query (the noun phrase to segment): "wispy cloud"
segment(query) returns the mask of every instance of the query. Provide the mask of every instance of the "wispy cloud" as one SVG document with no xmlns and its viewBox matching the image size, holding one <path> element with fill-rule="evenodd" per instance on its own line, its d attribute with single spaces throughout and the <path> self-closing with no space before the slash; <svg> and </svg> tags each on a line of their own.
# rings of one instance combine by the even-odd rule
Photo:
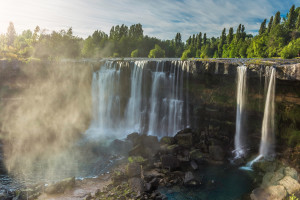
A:
<svg viewBox="0 0 300 200">
<path fill-rule="evenodd" d="M 291 0 L 287 1 L 277 0 L 216 0 L 166 0 L 162 1 L 156 0 L 149 1 L 143 0 L 64 0 L 54 0 L 50 1 L 44 0 L 33 0 L 29 1 L 17 0 L 11 0 L 1 4 L 0 19 L 0 32 L 5 32 L 9 21 L 14 21 L 17 31 L 28 29 L 33 29 L 36 25 L 51 30 L 66 29 L 73 26 L 74 33 L 82 37 L 86 37 L 92 33 L 96 29 L 102 30 L 108 33 L 112 25 L 123 24 L 129 25 L 137 23 L 142 23 L 145 34 L 164 39 L 172 39 L 177 32 L 181 32 L 185 40 L 189 35 L 201 32 L 205 32 L 210 36 L 219 36 L 223 28 L 237 27 L 240 22 L 245 25 L 247 31 L 255 34 L 262 20 L 275 14 L 278 10 L 285 14 L 293 4 L 300 6 L 300 0 Z"/>
</svg>

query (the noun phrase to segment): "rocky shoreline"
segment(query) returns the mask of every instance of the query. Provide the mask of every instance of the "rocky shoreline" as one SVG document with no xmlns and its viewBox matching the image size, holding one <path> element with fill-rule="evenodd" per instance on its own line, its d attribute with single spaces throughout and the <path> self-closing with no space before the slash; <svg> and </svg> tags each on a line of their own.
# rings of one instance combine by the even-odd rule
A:
<svg viewBox="0 0 300 200">
<path fill-rule="evenodd" d="M 195 176 L 195 173 L 200 170 L 205 165 L 219 165 L 227 162 L 230 154 L 226 145 L 229 141 L 225 138 L 221 138 L 217 134 L 213 137 L 208 135 L 204 132 L 196 132 L 190 129 L 186 129 L 177 133 L 175 137 L 164 137 L 159 140 L 156 136 L 151 136 L 135 133 L 129 134 L 125 141 L 115 140 L 110 146 L 119 152 L 128 152 L 128 159 L 122 162 L 117 166 L 108 174 L 103 174 L 95 178 L 79 180 L 71 178 L 55 183 L 47 185 L 39 185 L 23 190 L 17 191 L 9 196 L 2 195 L 0 199 L 83 199 L 87 200 L 122 199 L 146 199 L 163 200 L 169 198 L 160 192 L 160 188 L 183 187 L 201 187 L 206 184 L 214 184 L 214 180 L 203 181 L 203 177 Z M 253 181 L 255 188 L 252 193 L 243 195 L 242 199 L 248 199 L 257 200 L 264 199 L 269 200 L 289 198 L 287 197 L 293 195 L 299 198 L 300 194 L 300 188 L 299 179 L 297 171 L 278 159 L 277 160 L 260 162 L 255 163 L 253 167 L 255 178 Z M 245 164 L 245 160 L 242 159 L 233 164 L 237 167 Z"/>
</svg>

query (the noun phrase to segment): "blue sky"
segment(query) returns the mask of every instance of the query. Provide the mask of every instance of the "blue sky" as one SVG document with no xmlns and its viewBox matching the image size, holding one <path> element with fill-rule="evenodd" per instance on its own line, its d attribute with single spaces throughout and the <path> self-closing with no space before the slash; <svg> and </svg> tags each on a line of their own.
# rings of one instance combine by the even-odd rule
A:
<svg viewBox="0 0 300 200">
<path fill-rule="evenodd" d="M 27 1 L 23 0 L 1 0 L 0 7 L 0 33 L 5 33 L 8 25 L 9 21 L 13 22 L 18 33 L 26 29 L 34 29 L 37 24 L 43 29 L 52 31 L 53 30 L 67 29 L 72 26 L 74 34 L 84 38 L 93 33 L 94 30 L 101 30 L 108 33 L 112 25 L 124 24 L 128 26 L 137 23 L 142 23 L 145 34 L 163 39 L 170 39 L 174 38 L 177 32 L 180 32 L 185 40 L 189 35 L 201 32 L 206 32 L 209 37 L 214 36 L 219 36 L 223 28 L 237 27 L 240 22 L 245 25 L 247 32 L 255 34 L 264 18 L 268 19 L 279 10 L 284 17 L 294 3 L 296 7 L 300 6 L 300 0 L 195 0 L 109 0 L 31 0 Z"/>
</svg>

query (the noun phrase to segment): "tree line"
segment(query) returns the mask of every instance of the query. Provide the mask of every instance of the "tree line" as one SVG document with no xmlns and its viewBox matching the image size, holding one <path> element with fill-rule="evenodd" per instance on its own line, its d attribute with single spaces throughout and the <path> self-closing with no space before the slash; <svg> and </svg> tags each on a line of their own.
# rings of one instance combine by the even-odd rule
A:
<svg viewBox="0 0 300 200">
<path fill-rule="evenodd" d="M 108 34 L 100 30 L 96 30 L 93 34 L 84 39 L 73 35 L 73 29 L 48 32 L 37 27 L 32 31 L 27 29 L 18 35 L 15 30 L 14 24 L 10 21 L 6 34 L 0 34 L 0 58 L 23 59 L 31 58 L 46 59 L 73 58 L 92 58 L 115 57 L 148 57 L 152 58 L 165 57 L 179 57 L 183 60 L 190 58 L 258 58 L 274 57 L 291 58 L 300 57 L 300 8 L 293 5 L 285 17 L 282 17 L 279 11 L 268 20 L 264 19 L 256 36 L 245 33 L 245 25 L 239 24 L 235 32 L 232 26 L 228 31 L 224 28 L 219 37 L 214 37 L 208 38 L 206 33 L 200 32 L 192 35 L 183 43 L 181 34 L 177 33 L 174 39 L 168 40 L 163 40 L 145 35 L 141 24 L 134 24 L 129 27 L 123 24 L 121 25 L 113 26 Z"/>
</svg>

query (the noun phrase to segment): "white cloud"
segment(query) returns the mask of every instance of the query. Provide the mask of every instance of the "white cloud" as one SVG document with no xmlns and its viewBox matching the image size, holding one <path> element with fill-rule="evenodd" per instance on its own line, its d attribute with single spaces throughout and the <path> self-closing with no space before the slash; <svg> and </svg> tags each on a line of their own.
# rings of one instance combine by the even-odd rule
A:
<svg viewBox="0 0 300 200">
<path fill-rule="evenodd" d="M 239 23 L 245 24 L 246 30 L 254 31 L 258 29 L 260 23 L 264 18 L 268 18 L 278 10 L 283 13 L 287 13 L 292 4 L 299 6 L 300 0 L 280 1 L 282 0 L 226 0 L 166 0 L 162 1 L 156 0 L 149 1 L 143 0 L 66 0 L 33 0 L 29 1 L 17 0 L 11 0 L 1 5 L 0 18 L 0 32 L 5 32 L 9 21 L 14 21 L 17 31 L 32 29 L 37 25 L 52 30 L 66 29 L 72 26 L 75 34 L 86 37 L 95 30 L 99 29 L 109 33 L 111 26 L 124 23 L 129 26 L 132 24 L 139 23 L 143 25 L 145 34 L 164 39 L 172 39 L 177 32 L 181 32 L 185 40 L 189 35 L 200 32 L 205 32 L 210 36 L 219 36 L 223 28 L 237 27 Z"/>
</svg>

